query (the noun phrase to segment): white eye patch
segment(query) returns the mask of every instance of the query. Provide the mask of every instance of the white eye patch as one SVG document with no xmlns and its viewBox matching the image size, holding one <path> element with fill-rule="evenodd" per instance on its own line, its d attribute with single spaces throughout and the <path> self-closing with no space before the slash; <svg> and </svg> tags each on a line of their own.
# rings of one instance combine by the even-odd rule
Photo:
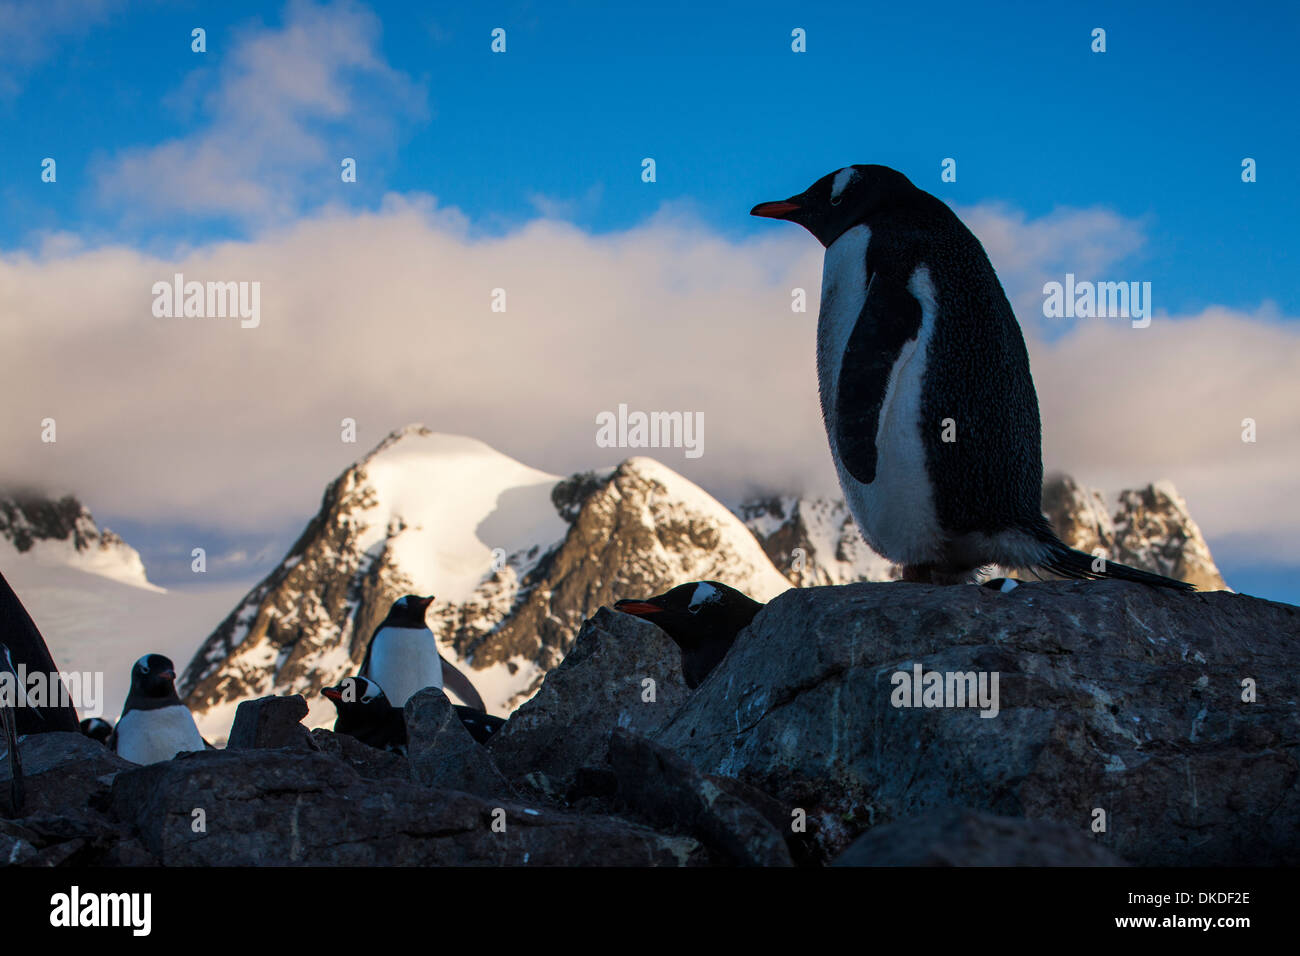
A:
<svg viewBox="0 0 1300 956">
<path fill-rule="evenodd" d="M 721 594 L 717 589 L 707 582 L 701 582 L 695 589 L 688 607 L 693 612 L 705 605 L 721 601 Z"/>
<path fill-rule="evenodd" d="M 135 665 L 141 673 L 148 674 L 150 670 L 148 663 L 149 654 L 138 660 Z"/>
<path fill-rule="evenodd" d="M 841 169 L 838 173 L 832 183 L 831 199 L 838 199 L 842 193 L 857 175 L 857 171 L 852 166 Z"/>
</svg>

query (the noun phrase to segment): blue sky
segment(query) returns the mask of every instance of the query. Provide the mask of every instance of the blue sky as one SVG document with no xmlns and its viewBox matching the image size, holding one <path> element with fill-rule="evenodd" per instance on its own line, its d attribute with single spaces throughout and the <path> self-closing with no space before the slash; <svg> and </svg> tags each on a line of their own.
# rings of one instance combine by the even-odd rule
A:
<svg viewBox="0 0 1300 956">
<path fill-rule="evenodd" d="M 1246 308 L 1273 300 L 1286 315 L 1300 314 L 1295 229 L 1300 203 L 1289 166 L 1297 152 L 1294 51 L 1300 8 L 1290 4 L 1187 5 L 935 3 L 921 20 L 908 5 L 754 3 L 741 5 L 472 4 L 469 13 L 427 4 L 378 4 L 383 56 L 415 85 L 375 136 L 327 122 L 329 141 L 361 163 L 356 188 L 342 188 L 334 164 L 298 168 L 300 209 L 332 202 L 374 207 L 384 191 L 427 192 L 467 213 L 480 230 L 504 229 L 536 214 L 538 195 L 552 199 L 578 224 L 596 231 L 628 227 L 669 201 L 689 204 L 707 223 L 730 234 L 770 228 L 743 215 L 756 200 L 793 192 L 839 164 L 870 161 L 894 165 L 950 202 L 1004 201 L 1035 217 L 1060 206 L 1104 206 L 1147 225 L 1149 239 L 1138 266 L 1156 289 L 1157 306 L 1183 313 L 1214 303 Z M 215 215 L 138 217 L 112 202 L 113 183 L 96 177 L 117 152 L 185 135 L 212 119 L 202 99 L 233 42 L 256 25 L 278 26 L 284 12 L 266 4 L 138 4 L 50 30 L 43 59 L 9 67 L 20 88 L 0 101 L 4 147 L 0 159 L 0 243 L 9 248 L 29 245 L 50 229 L 148 245 L 247 234 L 249 223 Z M 57 189 L 39 182 L 39 160 L 48 154 L 60 162 Z M 189 52 L 189 30 L 199 24 L 209 32 L 207 54 Z M 643 156 L 656 158 L 658 181 L 651 189 L 638 177 Z M 950 155 L 958 161 L 957 183 L 940 183 L 939 162 Z M 1248 155 L 1260 164 L 1257 183 L 1240 182 L 1240 161 Z M 507 53 L 489 53 L 490 30 L 507 29 Z M 808 53 L 789 51 L 792 27 L 807 30 Z M 1107 29 L 1107 53 L 1090 52 L 1090 30 Z"/>
<path fill-rule="evenodd" d="M 818 284 L 816 245 L 796 230 L 746 215 L 755 202 L 787 196 L 848 162 L 884 162 L 955 206 L 986 244 L 1027 331 L 1044 415 L 1046 461 L 1110 492 L 1169 476 L 1188 497 L 1231 584 L 1253 593 L 1300 601 L 1300 519 L 1294 505 L 1300 458 L 1294 356 L 1300 356 L 1295 105 L 1300 8 L 1290 4 L 926 4 L 480 4 L 0 2 L 0 305 L 31 321 L 11 326 L 10 420 L 0 423 L 13 475 L 63 484 L 138 547 L 162 584 L 184 581 L 189 546 L 203 538 L 231 577 L 256 575 L 278 559 L 356 449 L 285 437 L 333 432 L 342 413 L 367 422 L 363 447 L 412 420 L 477 436 L 533 465 L 560 473 L 605 463 L 590 438 L 591 413 L 623 400 L 674 403 L 709 411 L 715 451 L 698 463 L 668 462 L 711 489 L 733 492 L 756 473 L 782 489 L 828 463 L 817 419 L 807 329 L 789 323 L 789 287 Z M 217 263 L 263 281 L 276 308 L 257 337 L 204 334 L 201 358 L 143 328 L 138 303 L 154 278 Z M 552 271 L 586 292 L 535 313 L 541 325 L 563 317 L 576 341 L 636 340 L 659 360 L 600 381 L 564 339 L 462 318 L 489 286 L 542 290 Z M 1043 280 L 1069 271 L 1089 278 L 1149 281 L 1165 328 L 1144 336 L 1046 323 L 1035 312 Z M 716 335 L 747 338 L 751 366 L 770 364 L 762 429 L 734 383 L 708 393 L 711 359 L 672 353 L 672 337 Z M 498 354 L 522 342 L 547 353 L 544 367 L 590 386 L 542 401 L 499 382 L 537 373 Z M 57 461 L 17 442 L 48 408 L 58 408 L 86 438 Z M 401 390 L 393 366 L 411 338 L 457 352 L 466 380 L 444 366 Z M 289 364 L 297 402 L 267 402 L 260 389 Z M 1260 417 L 1260 444 L 1244 450 L 1236 432 L 1243 415 Z M 358 182 L 340 182 L 340 158 L 357 159 Z M 207 53 L 190 52 L 192 28 L 206 29 Z M 42 158 L 57 160 L 57 183 L 40 181 Z M 1241 182 L 1242 158 L 1257 160 L 1258 182 Z M 941 182 L 940 162 L 957 159 L 957 182 Z M 366 368 L 353 354 L 375 341 L 381 349 Z M 490 52 L 495 27 L 507 30 L 507 53 Z M 657 182 L 641 182 L 642 158 L 655 158 Z M 793 28 L 806 30 L 807 53 L 790 51 Z M 776 311 L 758 333 L 752 316 L 774 302 Z M 1106 53 L 1090 51 L 1095 27 L 1106 29 Z M 364 341 L 354 337 L 358 312 L 372 325 Z M 633 269 L 663 273 L 644 289 Z M 113 429 L 125 420 L 145 424 L 127 437 Z M 520 422 L 521 400 L 545 417 Z M 336 250 L 357 244 L 355 270 Z M 426 312 L 438 333 L 407 320 Z M 499 403 L 475 390 L 493 380 Z"/>
</svg>

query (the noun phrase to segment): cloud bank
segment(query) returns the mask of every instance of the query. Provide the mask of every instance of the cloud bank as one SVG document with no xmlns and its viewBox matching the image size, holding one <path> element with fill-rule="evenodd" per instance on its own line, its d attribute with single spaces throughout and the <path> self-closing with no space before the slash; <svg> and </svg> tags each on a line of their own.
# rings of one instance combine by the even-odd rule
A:
<svg viewBox="0 0 1300 956">
<path fill-rule="evenodd" d="M 732 241 L 672 209 L 628 231 L 593 236 L 559 220 L 540 219 L 501 237 L 474 238 L 463 216 L 428 197 L 391 197 L 376 212 L 326 212 L 246 241 L 216 243 L 162 259 L 126 247 L 82 248 L 58 236 L 39 253 L 0 256 L 0 307 L 5 329 L 0 365 L 7 411 L 0 424 L 0 482 L 34 482 L 77 492 L 97 511 L 144 522 L 221 526 L 233 532 L 281 526 L 314 512 L 324 483 L 394 428 L 412 422 L 476 436 L 531 465 L 558 473 L 610 463 L 631 453 L 596 447 L 596 415 L 619 407 L 705 413 L 704 455 L 693 461 L 674 448 L 650 453 L 724 496 L 762 488 L 836 492 L 817 402 L 813 355 L 821 248 L 800 231 L 775 229 L 758 240 Z M 1064 210 L 1034 221 L 1002 206 L 959 210 L 985 242 L 1025 328 L 1044 417 L 1044 464 L 1110 490 L 1167 477 L 1177 483 L 1212 542 L 1240 540 L 1278 560 L 1300 561 L 1300 514 L 1294 506 L 1300 421 L 1292 380 L 1300 361 L 1300 327 L 1264 307 L 1250 314 L 1218 309 L 1176 318 L 1159 314 L 1148 329 L 1135 329 L 1125 320 L 1087 320 L 1061 330 L 1042 318 L 1042 283 L 1067 271 L 1104 270 L 1142 245 L 1140 225 L 1096 210 Z M 150 288 L 179 272 L 193 280 L 261 282 L 261 325 L 244 330 L 235 319 L 153 317 Z M 344 417 L 358 422 L 357 444 L 339 440 Z M 808 312 L 791 312 L 793 288 L 808 290 Z M 57 421 L 57 443 L 40 441 L 44 418 Z M 1241 442 L 1244 418 L 1257 421 L 1258 442 Z"/>
</svg>

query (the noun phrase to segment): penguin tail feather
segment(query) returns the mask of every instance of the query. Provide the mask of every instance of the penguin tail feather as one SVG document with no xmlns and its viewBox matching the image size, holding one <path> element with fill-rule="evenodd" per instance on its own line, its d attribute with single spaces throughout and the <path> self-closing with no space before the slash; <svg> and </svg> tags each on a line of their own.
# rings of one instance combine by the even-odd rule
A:
<svg viewBox="0 0 1300 956">
<path fill-rule="evenodd" d="M 1101 559 L 1069 547 L 1058 540 L 1054 539 L 1047 543 L 1047 555 L 1038 562 L 1038 566 L 1062 577 L 1073 579 L 1116 579 L 1188 592 L 1197 590 L 1194 585 L 1165 576 L 1145 571 L 1105 559 Z"/>
</svg>

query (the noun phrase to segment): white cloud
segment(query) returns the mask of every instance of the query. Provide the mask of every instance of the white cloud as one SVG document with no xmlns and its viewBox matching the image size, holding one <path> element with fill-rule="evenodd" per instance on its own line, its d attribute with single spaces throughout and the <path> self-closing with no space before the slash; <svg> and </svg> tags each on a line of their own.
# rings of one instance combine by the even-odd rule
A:
<svg viewBox="0 0 1300 956">
<path fill-rule="evenodd" d="M 425 94 L 408 76 L 390 67 L 379 53 L 380 23 L 371 11 L 346 0 L 320 7 L 305 0 L 291 0 L 279 29 L 254 28 L 238 36 L 216 70 L 199 70 L 181 87 L 186 95 L 200 97 L 204 125 L 190 135 L 153 146 L 126 150 L 95 171 L 100 201 L 137 218 L 166 214 L 231 217 L 257 225 L 293 218 L 305 205 L 323 206 L 340 183 L 340 162 L 345 155 L 357 159 L 361 178 L 375 169 L 376 148 L 393 138 L 395 117 L 423 114 Z"/>
<path fill-rule="evenodd" d="M 666 463 L 722 494 L 752 486 L 834 490 L 816 394 L 813 350 L 821 247 L 793 227 L 740 243 L 723 238 L 678 212 L 625 232 L 593 236 L 561 222 L 537 221 L 501 237 L 471 238 L 465 218 L 426 199 L 390 198 L 377 213 L 327 213 L 250 241 L 212 244 L 167 261 L 121 247 L 86 249 L 53 241 L 41 253 L 0 256 L 0 304 L 7 333 L 0 364 L 6 415 L 0 420 L 1 480 L 34 480 L 79 493 L 99 515 L 256 531 L 314 512 L 325 483 L 389 431 L 411 421 L 475 436 L 536 467 L 559 473 L 610 463 L 633 452 L 596 448 L 596 414 L 625 402 L 633 409 L 705 412 L 705 455 L 694 462 L 669 449 L 655 453 Z M 1168 477 L 1179 486 L 1208 536 L 1266 543 L 1269 556 L 1300 561 L 1300 512 L 1293 505 L 1300 419 L 1291 384 L 1300 361 L 1300 328 L 1267 312 L 1212 311 L 1135 330 L 1126 321 L 1088 322 L 1051 341 L 1028 335 L 1045 425 L 1045 464 L 1111 490 Z M 1062 211 L 1042 221 L 986 209 L 971 217 L 1016 300 L 1032 293 L 1041 304 L 1041 282 L 1090 256 L 1104 270 L 1110 250 L 1133 249 L 1141 234 L 1133 223 L 1095 213 Z M 179 271 L 190 279 L 262 282 L 262 326 L 242 330 L 234 320 L 153 318 L 150 287 Z M 338 423 L 347 416 L 359 421 L 359 444 L 341 444 Z M 50 415 L 58 421 L 58 444 L 40 443 L 40 421 Z M 1243 417 L 1259 421 L 1259 442 L 1240 442 Z M 808 291 L 808 313 L 791 313 L 791 288 Z M 494 288 L 507 290 L 507 313 L 489 310 Z"/>
</svg>

